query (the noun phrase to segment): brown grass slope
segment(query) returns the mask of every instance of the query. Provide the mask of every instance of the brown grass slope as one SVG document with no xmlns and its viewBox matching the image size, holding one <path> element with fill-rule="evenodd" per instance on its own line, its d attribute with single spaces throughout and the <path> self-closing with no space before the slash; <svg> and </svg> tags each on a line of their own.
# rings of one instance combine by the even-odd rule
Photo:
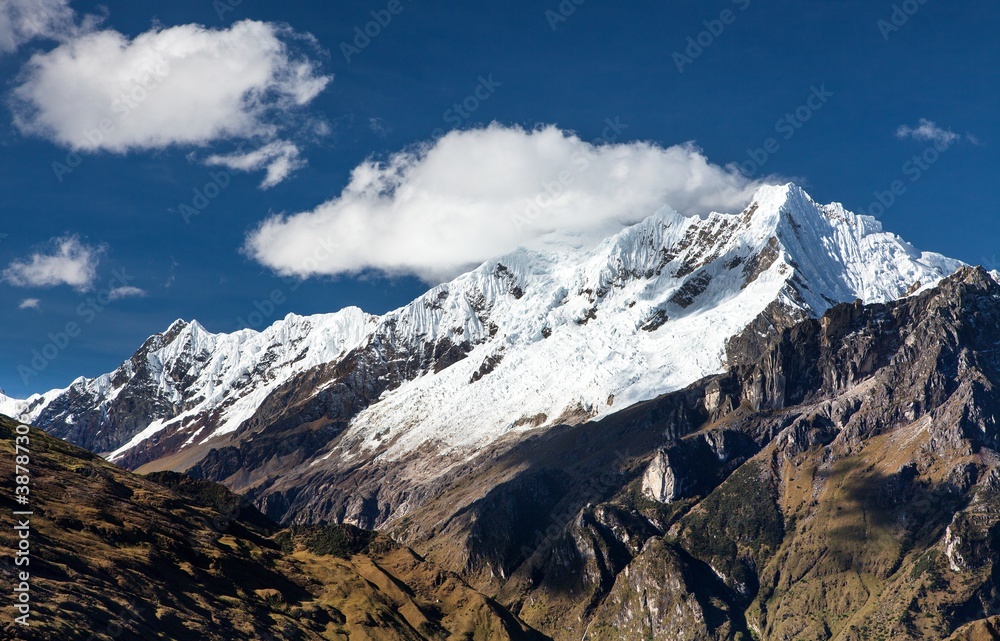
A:
<svg viewBox="0 0 1000 641">
<path fill-rule="evenodd" d="M 14 587 L 15 571 L 30 570 L 32 606 L 29 628 L 15 624 L 13 607 L 4 607 L 0 639 L 177 640 L 462 639 L 542 639 L 506 610 L 474 590 L 453 573 L 444 572 L 384 536 L 343 526 L 279 529 L 235 495 L 217 485 L 168 474 L 144 478 L 116 468 L 96 456 L 35 429 L 30 430 L 31 566 L 15 567 L 11 561 L 17 542 L 12 526 L 15 422 L 0 416 L 0 477 L 5 481 L 0 500 L 0 547 L 5 552 L 0 574 L 2 585 Z"/>
</svg>

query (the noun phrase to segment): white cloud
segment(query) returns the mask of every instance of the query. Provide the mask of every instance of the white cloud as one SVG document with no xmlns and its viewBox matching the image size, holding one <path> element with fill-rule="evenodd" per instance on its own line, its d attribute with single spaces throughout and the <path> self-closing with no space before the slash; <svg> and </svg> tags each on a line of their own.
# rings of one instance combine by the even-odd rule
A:
<svg viewBox="0 0 1000 641">
<path fill-rule="evenodd" d="M 0 53 L 10 53 L 16 51 L 20 45 L 34 39 L 62 40 L 77 31 L 74 12 L 68 5 L 68 0 L 0 0 Z"/>
<path fill-rule="evenodd" d="M 219 154 L 209 156 L 204 162 L 211 166 L 224 166 L 232 170 L 245 172 L 254 171 L 266 167 L 266 176 L 259 187 L 266 189 L 280 183 L 294 171 L 306 165 L 306 161 L 301 157 L 299 148 L 291 142 L 279 140 L 247 153 Z"/>
<path fill-rule="evenodd" d="M 321 74 L 315 61 L 294 51 L 294 44 L 312 39 L 275 24 L 245 20 L 220 31 L 193 24 L 151 30 L 131 39 L 113 30 L 93 31 L 73 38 L 49 52 L 34 55 L 25 66 L 12 100 L 15 124 L 22 133 L 40 136 L 72 149 L 85 152 L 108 151 L 116 153 L 173 146 L 204 146 L 213 141 L 243 139 L 265 146 L 298 125 L 301 108 L 311 102 L 332 79 Z M 288 157 L 267 176 L 265 183 L 292 170 Z"/>
<path fill-rule="evenodd" d="M 40 299 L 36 298 L 26 298 L 19 303 L 18 308 L 19 310 L 32 309 L 39 309 L 41 303 Z"/>
<path fill-rule="evenodd" d="M 13 261 L 3 273 L 3 279 L 11 285 L 22 287 L 47 287 L 67 284 L 82 292 L 91 289 L 102 249 L 84 244 L 75 235 L 51 239 L 52 249 L 49 253 L 35 252 L 27 260 Z"/>
<path fill-rule="evenodd" d="M 743 208 L 759 184 L 744 177 L 734 169 L 711 164 L 699 149 L 689 144 L 664 148 L 650 143 L 593 145 L 553 126 L 528 131 L 495 125 L 485 128 L 451 132 L 433 143 L 395 154 L 383 163 L 368 161 L 354 168 L 348 185 L 339 196 L 305 213 L 271 216 L 248 236 L 244 249 L 248 255 L 281 274 L 304 277 L 356 272 L 369 269 L 396 274 L 415 274 L 432 283 L 452 276 L 474 265 L 554 231 L 597 237 L 623 225 L 641 220 L 665 204 L 686 215 Z"/>
<path fill-rule="evenodd" d="M 945 146 L 950 146 L 959 140 L 962 136 L 951 131 L 941 128 L 934 122 L 924 118 L 920 118 L 918 127 L 914 128 L 907 125 L 902 125 L 897 129 L 896 134 L 897 138 L 903 139 L 910 138 L 921 141 L 938 143 Z"/>
<path fill-rule="evenodd" d="M 111 289 L 106 296 L 110 301 L 114 301 L 125 298 L 136 297 L 142 297 L 146 296 L 146 292 L 138 287 L 130 286 L 122 286 Z"/>
</svg>

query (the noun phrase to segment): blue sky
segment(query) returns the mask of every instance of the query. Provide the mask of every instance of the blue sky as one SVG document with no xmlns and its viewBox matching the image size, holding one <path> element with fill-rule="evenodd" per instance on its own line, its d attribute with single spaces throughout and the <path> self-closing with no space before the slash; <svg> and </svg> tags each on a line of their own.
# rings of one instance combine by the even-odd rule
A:
<svg viewBox="0 0 1000 641">
<path fill-rule="evenodd" d="M 380 227 L 354 233 L 319 269 L 303 264 L 293 230 L 275 215 L 313 211 L 341 195 L 359 164 L 396 159 L 404 170 L 403 188 L 419 178 L 426 193 L 449 176 L 430 173 L 416 146 L 452 130 L 477 131 L 494 122 L 504 126 L 498 135 L 457 136 L 434 170 L 490 190 L 476 167 L 497 167 L 480 153 L 513 148 L 511 163 L 542 158 L 509 128 L 554 125 L 552 145 L 567 147 L 571 131 L 583 141 L 642 142 L 657 150 L 691 141 L 708 162 L 715 180 L 734 175 L 748 185 L 769 175 L 795 178 L 820 202 L 840 201 L 853 211 L 866 211 L 896 180 L 905 187 L 879 218 L 914 245 L 975 263 L 999 260 L 996 189 L 999 40 L 994 36 L 1000 8 L 984 0 L 963 3 L 870 1 L 766 2 L 753 0 L 614 4 L 597 0 L 488 3 L 424 3 L 416 0 L 322 3 L 266 3 L 259 0 L 136 2 L 73 2 L 48 25 L 32 30 L 16 23 L 6 51 L 0 21 L 0 75 L 4 79 L 0 139 L 0 388 L 13 397 L 67 385 L 74 377 L 111 371 L 147 338 L 177 318 L 197 319 L 212 332 L 268 323 L 289 313 L 310 314 L 355 305 L 377 314 L 399 306 L 492 247 L 476 235 L 415 239 L 415 257 L 379 254 Z M 287 73 L 261 82 L 260 104 L 230 114 L 220 106 L 205 129 L 197 127 L 220 80 L 172 62 L 169 81 L 152 88 L 124 123 L 94 145 L 68 142 L 79 128 L 77 102 L 98 94 L 75 86 L 81 64 L 52 53 L 101 32 L 119 32 L 128 47 L 182 25 L 203 25 L 183 33 L 212 47 L 241 24 L 240 55 L 272 62 Z M 156 126 L 125 131 L 157 110 L 182 114 L 194 110 L 160 138 Z M 370 200 L 341 199 L 320 218 L 328 224 L 349 210 L 364 220 Z M 223 170 L 225 184 L 197 215 L 186 218 L 198 195 Z M 247 251 L 247 239 L 265 220 L 276 221 L 276 236 Z M 94 77 L 109 73 L 117 54 L 91 50 Z M 495 213 L 486 206 L 471 210 L 455 224 L 472 226 Z M 370 215 L 384 216 L 386 235 L 400 235 L 398 221 L 386 206 Z M 258 51 L 262 33 L 287 46 L 282 54 Z M 278 183 L 263 189 L 268 164 L 277 158 L 301 167 L 273 166 Z M 240 171 L 269 145 L 279 150 L 253 171 Z M 908 162 L 936 144 L 943 148 L 917 170 Z M 638 146 L 631 148 L 634 163 L 645 162 Z M 33 54 L 53 64 L 31 67 Z M 724 166 L 742 163 L 744 176 Z M 367 27 L 374 38 L 354 40 Z M 373 11 L 386 24 L 372 27 Z M 62 339 L 70 322 L 76 335 Z"/>
</svg>

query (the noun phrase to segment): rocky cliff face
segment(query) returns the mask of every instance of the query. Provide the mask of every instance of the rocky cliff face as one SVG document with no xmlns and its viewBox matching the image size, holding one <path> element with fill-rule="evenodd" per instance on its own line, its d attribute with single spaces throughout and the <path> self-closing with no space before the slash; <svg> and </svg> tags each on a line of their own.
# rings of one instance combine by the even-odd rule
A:
<svg viewBox="0 0 1000 641">
<path fill-rule="evenodd" d="M 270 492 L 313 519 L 329 510 L 346 519 L 385 519 L 387 529 L 428 559 L 457 572 L 533 626 L 556 639 L 603 639 L 622 629 L 632 638 L 715 638 L 819 639 L 976 638 L 1000 612 L 993 568 L 1000 510 L 994 506 L 1000 476 L 997 440 L 1000 322 L 1000 286 L 984 271 L 969 268 L 914 296 L 885 304 L 848 303 L 764 337 L 752 328 L 729 342 L 730 351 L 755 350 L 760 356 L 686 388 L 594 421 L 542 430 L 458 462 L 445 458 L 424 491 L 391 465 L 379 486 L 375 467 L 351 477 L 363 487 L 379 488 L 351 503 L 358 490 L 334 475 L 324 477 L 323 491 L 308 496 L 279 488 L 302 487 L 295 476 L 279 480 Z M 409 503 L 414 507 L 395 519 L 380 506 Z"/>
<path fill-rule="evenodd" d="M 553 447 L 550 457 L 520 452 L 493 462 L 493 467 L 524 469 L 506 484 L 494 485 L 488 502 L 473 500 L 441 528 L 415 535 L 417 522 L 435 520 L 433 508 L 414 514 L 406 530 L 429 557 L 446 559 L 448 546 L 467 550 L 450 558 L 529 623 L 557 639 L 602 639 L 626 629 L 629 638 L 914 639 L 987 638 L 1000 616 L 996 565 L 1000 527 L 998 432 L 1000 365 L 1000 286 L 985 271 L 969 268 L 942 282 L 938 288 L 886 305 L 839 305 L 820 318 L 797 323 L 762 345 L 754 332 L 732 340 L 731 350 L 750 340 L 761 350 L 761 359 L 597 423 L 574 427 L 574 441 L 538 440 L 532 451 Z M 540 480 L 566 477 L 563 499 L 542 515 L 517 500 L 517 477 Z M 497 504 L 507 506 L 500 519 L 490 520 L 488 538 L 471 525 L 495 512 Z M 521 555 L 497 554 L 496 540 L 509 541 L 506 550 L 521 548 Z M 631 446 L 627 455 L 599 454 L 612 447 Z M 464 491 L 455 487 L 444 499 L 455 503 Z M 603 483 L 584 485 L 600 471 Z"/>
</svg>

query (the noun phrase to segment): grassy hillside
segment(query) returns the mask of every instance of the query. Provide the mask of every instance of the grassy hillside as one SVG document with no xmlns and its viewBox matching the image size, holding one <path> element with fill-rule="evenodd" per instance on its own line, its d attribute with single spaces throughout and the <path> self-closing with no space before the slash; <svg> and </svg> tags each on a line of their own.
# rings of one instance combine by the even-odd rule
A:
<svg viewBox="0 0 1000 641">
<path fill-rule="evenodd" d="M 35 430 L 30 430 L 31 565 L 16 568 L 11 560 L 18 543 L 13 529 L 16 422 L 0 416 L 0 478 L 5 479 L 0 505 L 4 526 L 0 531 L 4 560 L 0 572 L 6 593 L 20 570 L 30 571 L 31 604 L 30 627 L 15 624 L 13 607 L 5 607 L 0 636 L 5 639 L 116 640 L 347 639 L 542 639 L 493 601 L 471 589 L 455 575 L 440 570 L 385 537 L 345 526 L 280 529 L 243 501 L 220 486 L 171 474 L 158 474 L 145 478 L 120 470 L 92 454 Z"/>
</svg>

